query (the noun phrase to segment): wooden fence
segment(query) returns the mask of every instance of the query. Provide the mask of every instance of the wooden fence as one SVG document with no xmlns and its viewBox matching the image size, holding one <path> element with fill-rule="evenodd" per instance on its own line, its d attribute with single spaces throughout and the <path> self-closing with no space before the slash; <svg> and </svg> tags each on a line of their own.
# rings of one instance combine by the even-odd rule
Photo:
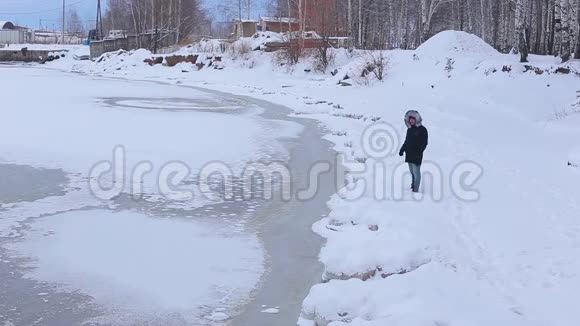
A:
<svg viewBox="0 0 580 326">
<path fill-rule="evenodd" d="M 167 33 L 146 33 L 135 35 L 129 35 L 125 38 L 111 39 L 107 39 L 100 41 L 91 41 L 90 46 L 90 55 L 91 59 L 96 58 L 105 53 L 120 50 L 128 50 L 126 51 L 143 48 L 156 52 L 160 51 L 161 49 L 174 46 L 177 42 L 177 34 L 173 32 L 169 32 Z"/>
</svg>

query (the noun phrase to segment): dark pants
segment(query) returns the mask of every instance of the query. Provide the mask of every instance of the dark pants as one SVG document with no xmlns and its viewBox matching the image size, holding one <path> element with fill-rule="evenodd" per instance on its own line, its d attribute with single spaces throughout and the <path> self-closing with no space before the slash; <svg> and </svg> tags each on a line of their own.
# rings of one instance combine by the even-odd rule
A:
<svg viewBox="0 0 580 326">
<path fill-rule="evenodd" d="M 421 181 L 421 172 L 420 170 L 421 166 L 420 164 L 408 163 L 410 174 L 411 172 L 412 178 L 412 191 L 414 192 L 418 192 Z"/>
</svg>

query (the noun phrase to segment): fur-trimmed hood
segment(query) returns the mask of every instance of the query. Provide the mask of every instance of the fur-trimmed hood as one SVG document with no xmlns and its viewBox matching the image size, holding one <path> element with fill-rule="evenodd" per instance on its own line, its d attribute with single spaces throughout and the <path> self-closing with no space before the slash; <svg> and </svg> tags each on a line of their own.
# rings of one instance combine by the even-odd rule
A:
<svg viewBox="0 0 580 326">
<path fill-rule="evenodd" d="M 416 126 L 418 127 L 422 125 L 422 118 L 419 112 L 415 110 L 410 110 L 406 112 L 404 119 L 405 125 L 408 127 L 406 128 L 410 128 L 411 126 L 409 122 L 409 118 L 414 117 L 416 121 Z"/>
</svg>

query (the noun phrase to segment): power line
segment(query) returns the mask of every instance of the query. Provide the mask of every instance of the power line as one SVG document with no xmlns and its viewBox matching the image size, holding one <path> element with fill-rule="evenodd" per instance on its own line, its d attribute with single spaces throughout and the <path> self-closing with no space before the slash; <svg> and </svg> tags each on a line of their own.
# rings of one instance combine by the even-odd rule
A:
<svg viewBox="0 0 580 326">
<path fill-rule="evenodd" d="M 41 19 L 42 22 L 56 23 L 60 23 L 63 22 L 59 19 Z M 85 23 L 91 22 L 95 22 L 97 20 L 93 19 L 80 19 L 77 21 Z"/>
<path fill-rule="evenodd" d="M 101 7 L 101 0 L 97 0 L 97 14 L 96 21 L 95 36 L 97 40 L 100 40 L 104 37 L 103 32 L 102 12 Z"/>
<path fill-rule="evenodd" d="M 65 42 L 65 31 L 66 25 L 65 27 L 65 22 L 66 10 L 65 12 L 66 6 L 66 0 L 62 0 L 63 5 L 62 6 L 62 35 L 61 33 L 62 39 L 62 44 L 66 43 Z"/>
<path fill-rule="evenodd" d="M 45 13 L 57 11 L 59 11 L 63 9 L 62 5 L 61 7 L 60 7 L 53 9 L 46 10 L 33 12 L 17 13 L 4 13 L 0 12 L 0 15 L 31 15 Z M 65 6 L 65 8 L 71 7 L 87 1 L 88 0 L 81 0 Z"/>
</svg>

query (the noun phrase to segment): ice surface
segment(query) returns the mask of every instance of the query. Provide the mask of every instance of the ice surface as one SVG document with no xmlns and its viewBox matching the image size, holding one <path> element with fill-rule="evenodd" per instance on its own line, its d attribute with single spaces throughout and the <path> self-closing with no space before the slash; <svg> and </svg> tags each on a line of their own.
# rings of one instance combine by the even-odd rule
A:
<svg viewBox="0 0 580 326">
<path fill-rule="evenodd" d="M 278 314 L 280 311 L 280 309 L 276 308 L 267 308 L 269 309 L 265 309 L 261 311 L 262 313 L 273 314 Z"/>
<path fill-rule="evenodd" d="M 180 313 L 191 320 L 201 307 L 226 303 L 230 304 L 242 300 L 258 281 L 262 271 L 263 257 L 261 245 L 255 235 L 229 234 L 228 229 L 213 224 L 158 217 L 152 217 L 129 211 L 114 212 L 103 210 L 90 210 L 65 213 L 43 218 L 32 224 L 32 230 L 26 234 L 25 241 L 9 246 L 20 255 L 33 258 L 32 269 L 27 276 L 43 281 L 61 284 L 64 289 L 78 289 L 94 297 L 97 303 L 102 305 L 118 318 L 138 320 L 156 314 Z M 228 318 L 224 312 L 215 312 L 211 320 L 223 320 Z"/>
<path fill-rule="evenodd" d="M 22 97 L 16 93 L 4 96 L 0 110 L 5 118 L 5 124 L 0 130 L 0 148 L 4 162 L 22 164 L 38 167 L 63 169 L 66 173 L 79 173 L 86 176 L 97 163 L 104 161 L 113 162 L 113 150 L 119 146 L 124 149 L 126 161 L 114 169 L 124 172 L 125 192 L 131 192 L 131 172 L 141 163 L 150 162 L 154 169 L 143 178 L 144 193 L 159 194 L 158 179 L 163 168 L 167 163 L 179 161 L 188 167 L 190 176 L 195 176 L 203 166 L 211 162 L 220 161 L 237 171 L 242 168 L 245 162 L 257 160 L 266 155 L 286 155 L 286 150 L 275 137 L 294 137 L 301 130 L 296 124 L 279 122 L 273 123 L 256 117 L 260 110 L 243 100 L 233 101 L 190 89 L 143 82 L 129 83 L 117 80 L 99 80 L 84 76 L 70 76 L 57 71 L 37 71 L 33 68 L 4 68 L 0 87 L 35 88 L 35 95 Z M 204 200 L 199 195 L 192 201 L 191 206 L 199 205 Z M 211 110 L 232 112 L 232 114 L 206 112 Z"/>
<path fill-rule="evenodd" d="M 28 277 L 34 280 L 58 284 L 58 290 L 86 294 L 95 298 L 95 304 L 105 306 L 107 315 L 99 322 L 126 325 L 143 324 L 159 318 L 184 318 L 190 323 L 204 319 L 214 305 L 225 307 L 228 311 L 216 311 L 215 319 L 222 319 L 245 300 L 260 278 L 264 253 L 255 235 L 242 233 L 242 228 L 213 219 L 208 223 L 180 219 L 171 214 L 153 217 L 130 211 L 117 212 L 125 206 L 97 198 L 87 190 L 88 173 L 95 164 L 104 160 L 113 161 L 113 148 L 121 144 L 126 150 L 125 172 L 126 192 L 133 185 L 129 179 L 135 166 L 143 162 L 150 162 L 156 168 L 143 182 L 143 190 L 162 205 L 163 198 L 156 195 L 159 170 L 169 162 L 180 161 L 189 165 L 191 178 L 207 163 L 218 160 L 236 170 L 242 168 L 246 162 L 268 156 L 286 157 L 288 149 L 278 141 L 278 137 L 295 137 L 301 130 L 297 124 L 266 120 L 257 116 L 262 110 L 242 99 L 234 99 L 181 87 L 154 83 L 97 78 L 32 67 L 2 66 L 0 86 L 12 89 L 34 89 L 34 96 L 24 96 L 20 91 L 3 94 L 0 110 L 5 119 L 0 132 L 0 162 L 61 169 L 69 179 L 64 195 L 47 197 L 33 202 L 3 203 L 0 212 L 0 236 L 22 239 L 12 248 L 19 257 L 33 259 Z M 192 209 L 208 202 L 203 198 L 194 198 L 184 203 L 184 209 Z M 92 64 L 67 58 L 62 63 L 77 65 Z M 23 229 L 22 224 L 32 222 L 32 230 Z M 93 207 L 107 207 L 111 210 L 85 210 Z M 13 295 L 13 303 L 21 299 Z"/>
</svg>

